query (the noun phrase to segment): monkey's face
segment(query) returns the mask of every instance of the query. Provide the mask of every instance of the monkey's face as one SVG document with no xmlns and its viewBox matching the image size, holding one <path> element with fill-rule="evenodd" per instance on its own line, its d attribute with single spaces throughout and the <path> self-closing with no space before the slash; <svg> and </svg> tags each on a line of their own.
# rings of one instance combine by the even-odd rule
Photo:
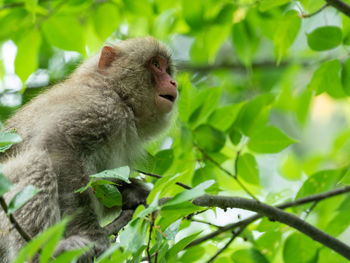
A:
<svg viewBox="0 0 350 263">
<path fill-rule="evenodd" d="M 170 73 L 170 66 L 168 62 L 165 58 L 159 55 L 152 58 L 149 63 L 149 66 L 154 77 L 155 83 L 155 103 L 158 110 L 162 113 L 169 113 L 172 109 L 174 104 L 177 97 L 177 83 L 172 77 Z"/>
</svg>

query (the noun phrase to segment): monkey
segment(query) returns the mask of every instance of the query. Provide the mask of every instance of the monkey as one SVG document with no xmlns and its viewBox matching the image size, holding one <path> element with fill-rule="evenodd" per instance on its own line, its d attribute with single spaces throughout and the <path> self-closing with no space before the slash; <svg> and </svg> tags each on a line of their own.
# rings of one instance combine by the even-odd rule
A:
<svg viewBox="0 0 350 263">
<path fill-rule="evenodd" d="M 67 79 L 44 92 L 25 105 L 6 122 L 5 126 L 7 130 L 15 129 L 22 138 L 22 142 L 14 145 L 1 157 L 2 172 L 16 187 L 4 196 L 7 204 L 18 191 L 30 184 L 42 190 L 13 215 L 24 230 L 32 237 L 58 222 L 65 216 L 73 215 L 72 220 L 67 225 L 63 239 L 57 245 L 54 256 L 58 256 L 62 252 L 80 248 L 93 243 L 93 247 L 80 258 L 78 262 L 91 262 L 110 246 L 109 235 L 112 230 L 101 227 L 98 222 L 98 212 L 103 208 L 90 189 L 81 193 L 74 192 L 88 183 L 91 175 L 102 171 L 127 165 L 132 166 L 136 159 L 142 158 L 144 144 L 169 127 L 178 95 L 177 84 L 173 77 L 173 66 L 170 53 L 166 46 L 150 36 L 125 40 L 112 45 L 105 45 L 99 53 L 85 60 Z M 14 259 L 21 247 L 25 245 L 25 241 L 14 229 L 7 233 L 0 232 L 0 263 L 7 263 Z M 124 218 L 130 218 L 130 211 L 145 200 L 149 190 L 133 181 L 130 185 L 124 184 L 121 190 L 125 210 Z M 0 211 L 0 229 L 11 229 L 4 213 Z"/>
</svg>

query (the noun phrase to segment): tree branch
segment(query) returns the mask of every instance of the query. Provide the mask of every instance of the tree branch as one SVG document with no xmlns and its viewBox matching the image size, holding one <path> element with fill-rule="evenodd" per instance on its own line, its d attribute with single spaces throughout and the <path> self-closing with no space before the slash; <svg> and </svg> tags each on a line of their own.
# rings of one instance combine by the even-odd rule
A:
<svg viewBox="0 0 350 263">
<path fill-rule="evenodd" d="M 349 5 L 341 0 L 325 0 L 327 4 L 334 7 L 335 8 L 339 11 L 343 13 L 347 16 L 350 17 L 350 5 Z"/>
<path fill-rule="evenodd" d="M 223 209 L 232 208 L 239 208 L 257 212 L 258 213 L 269 218 L 269 219 L 281 222 L 294 228 L 307 235 L 311 238 L 329 248 L 330 248 L 341 255 L 350 260 L 350 247 L 344 243 L 310 224 L 302 220 L 293 214 L 288 213 L 278 208 L 262 203 L 258 201 L 239 197 L 214 196 L 206 195 L 193 200 L 193 204 L 200 206 L 212 206 L 219 207 Z"/>
<path fill-rule="evenodd" d="M 345 193 L 350 192 L 350 186 L 346 186 L 323 193 L 313 195 L 293 201 L 282 204 L 277 206 L 277 208 L 283 209 L 300 205 L 305 204 L 310 202 L 319 201 L 338 195 Z M 231 230 L 242 226 L 246 226 L 260 218 L 264 216 L 257 214 L 245 219 L 238 222 L 229 224 L 221 227 L 217 230 L 211 233 L 192 241 L 186 248 L 197 245 L 223 233 L 223 232 Z"/>
<path fill-rule="evenodd" d="M 11 213 L 8 217 L 11 223 L 15 228 L 21 236 L 26 242 L 29 242 L 31 239 L 30 235 L 23 229 Z M 2 208 L 5 213 L 7 215 L 8 207 L 3 197 L 0 197 L 0 204 Z"/>
</svg>

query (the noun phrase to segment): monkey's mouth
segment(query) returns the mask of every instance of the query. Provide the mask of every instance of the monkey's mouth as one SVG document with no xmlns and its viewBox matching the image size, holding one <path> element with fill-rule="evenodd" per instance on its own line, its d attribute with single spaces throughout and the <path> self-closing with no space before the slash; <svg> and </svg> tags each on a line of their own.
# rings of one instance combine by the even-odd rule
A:
<svg viewBox="0 0 350 263">
<path fill-rule="evenodd" d="M 175 100 L 175 97 L 169 94 L 165 94 L 165 95 L 160 94 L 159 96 L 166 99 L 167 100 L 168 100 L 172 102 L 176 101 Z"/>
</svg>

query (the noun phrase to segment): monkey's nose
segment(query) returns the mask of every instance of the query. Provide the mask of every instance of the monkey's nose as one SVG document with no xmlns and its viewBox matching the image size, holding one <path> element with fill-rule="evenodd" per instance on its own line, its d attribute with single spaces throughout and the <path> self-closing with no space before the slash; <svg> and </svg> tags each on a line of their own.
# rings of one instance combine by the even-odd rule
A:
<svg viewBox="0 0 350 263">
<path fill-rule="evenodd" d="M 170 84 L 176 88 L 177 88 L 177 82 L 174 80 L 170 80 Z"/>
</svg>

